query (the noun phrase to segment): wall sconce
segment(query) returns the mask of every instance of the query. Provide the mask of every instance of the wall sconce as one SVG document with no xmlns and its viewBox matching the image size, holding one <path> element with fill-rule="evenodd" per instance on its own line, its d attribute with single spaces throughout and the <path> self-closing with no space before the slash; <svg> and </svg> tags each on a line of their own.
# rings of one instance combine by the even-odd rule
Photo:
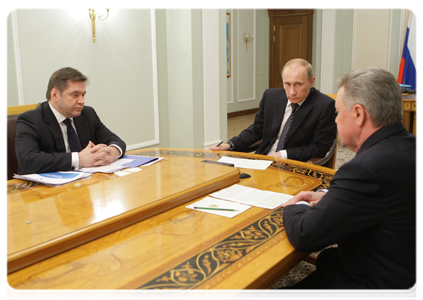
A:
<svg viewBox="0 0 423 300">
<path fill-rule="evenodd" d="M 96 39 L 95 34 L 95 20 L 97 15 L 96 14 L 94 9 L 89 9 L 89 15 L 91 20 L 92 30 L 93 41 L 95 44 Z M 106 20 L 108 17 L 109 9 L 106 9 L 107 13 L 106 17 L 104 19 L 102 14 L 101 14 L 97 17 L 101 20 Z"/>
<path fill-rule="evenodd" d="M 247 44 L 252 42 L 254 37 L 253 38 L 253 34 L 248 33 L 248 31 L 246 30 L 244 35 L 244 39 L 246 44 L 246 53 L 247 51 Z"/>
</svg>

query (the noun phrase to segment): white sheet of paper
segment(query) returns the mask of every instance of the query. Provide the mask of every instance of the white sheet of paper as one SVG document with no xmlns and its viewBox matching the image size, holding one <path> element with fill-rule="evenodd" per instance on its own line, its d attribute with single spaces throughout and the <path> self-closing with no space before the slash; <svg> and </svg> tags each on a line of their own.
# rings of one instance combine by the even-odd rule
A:
<svg viewBox="0 0 423 300">
<path fill-rule="evenodd" d="M 232 201 L 249 205 L 254 206 L 270 209 L 274 209 L 284 203 L 294 196 L 281 193 L 278 193 L 269 191 L 265 191 L 236 184 L 226 188 L 214 193 L 210 194 L 210 196 L 218 198 Z"/>
<path fill-rule="evenodd" d="M 224 156 L 217 161 L 227 163 L 234 164 L 234 167 L 240 168 L 255 169 L 260 170 L 264 170 L 274 161 L 262 160 L 258 160 L 244 159 L 238 158 L 226 157 Z"/>
<path fill-rule="evenodd" d="M 231 218 L 245 211 L 251 207 L 251 206 L 246 205 L 218 199 L 210 197 L 205 197 L 197 202 L 187 206 L 186 207 L 194 210 L 213 214 Z M 198 209 L 194 209 L 194 207 L 208 207 L 221 208 L 234 209 L 237 211 L 224 211 L 214 210 Z"/>
<path fill-rule="evenodd" d="M 123 176 L 137 172 L 142 171 L 142 169 L 141 169 L 137 167 L 138 168 L 127 168 L 121 171 L 118 171 L 113 174 L 115 174 L 119 176 Z"/>
</svg>

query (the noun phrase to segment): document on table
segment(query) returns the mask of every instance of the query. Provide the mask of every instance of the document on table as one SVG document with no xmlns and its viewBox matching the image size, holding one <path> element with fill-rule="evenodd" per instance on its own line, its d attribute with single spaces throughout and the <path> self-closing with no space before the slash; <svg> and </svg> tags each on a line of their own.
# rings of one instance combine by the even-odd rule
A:
<svg viewBox="0 0 423 300">
<path fill-rule="evenodd" d="M 131 161 L 127 163 L 124 164 L 124 167 L 127 168 L 135 168 L 141 166 L 145 166 L 143 165 L 149 164 L 158 160 L 160 158 L 156 157 L 143 156 L 131 155 L 125 155 L 121 158 L 126 159 L 130 159 Z"/>
<path fill-rule="evenodd" d="M 278 193 L 269 191 L 265 191 L 236 184 L 227 188 L 214 193 L 210 194 L 210 196 L 221 199 L 228 200 L 253 206 L 255 206 L 269 209 L 273 209 L 288 201 L 293 196 L 281 193 Z"/>
<path fill-rule="evenodd" d="M 94 173 L 98 172 L 107 173 L 113 173 L 120 170 L 124 169 L 125 167 L 124 165 L 129 163 L 133 161 L 133 159 L 127 159 L 121 158 L 110 164 L 106 166 L 91 167 L 81 168 L 80 171 L 88 173 Z"/>
<path fill-rule="evenodd" d="M 152 165 L 158 162 L 159 162 L 165 158 L 166 157 L 158 157 L 157 160 L 155 160 L 153 161 L 142 165 L 143 167 Z"/>
<path fill-rule="evenodd" d="M 90 177 L 92 175 L 89 173 L 78 172 L 70 171 L 66 171 L 68 172 L 62 171 L 64 172 L 54 172 L 34 174 L 18 175 L 16 174 L 12 177 L 19 179 L 29 180 L 51 186 L 58 186 L 72 182 Z"/>
<path fill-rule="evenodd" d="M 137 167 L 135 168 L 127 168 L 120 171 L 115 172 L 114 174 L 115 174 L 121 177 L 122 176 L 128 175 L 134 173 L 141 171 L 143 170 Z"/>
<path fill-rule="evenodd" d="M 251 206 L 236 203 L 228 201 L 221 200 L 214 198 L 210 197 L 206 197 L 199 201 L 185 207 L 195 210 L 213 214 L 227 217 L 231 218 L 245 211 L 251 207 Z M 235 211 L 231 211 L 215 210 L 217 208 L 224 209 L 232 209 Z M 193 207 L 202 207 L 203 209 L 196 209 Z M 210 209 L 204 209 L 205 208 L 212 208 Z"/>
<path fill-rule="evenodd" d="M 224 156 L 217 161 L 227 163 L 234 164 L 234 167 L 250 169 L 264 170 L 274 161 L 262 160 L 256 160 L 246 159 L 227 157 Z"/>
</svg>

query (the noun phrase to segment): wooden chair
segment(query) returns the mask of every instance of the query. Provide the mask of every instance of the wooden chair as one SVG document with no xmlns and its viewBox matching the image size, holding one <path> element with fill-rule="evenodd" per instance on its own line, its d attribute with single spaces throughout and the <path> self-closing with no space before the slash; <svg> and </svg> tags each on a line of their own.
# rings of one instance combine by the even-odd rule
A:
<svg viewBox="0 0 423 300">
<path fill-rule="evenodd" d="M 16 127 L 16 121 L 19 115 L 24 112 L 30 110 L 34 109 L 40 105 L 38 104 L 29 104 L 31 105 L 9 106 L 7 112 L 7 180 L 13 179 L 13 174 L 16 174 L 18 170 L 18 162 L 16 156 L 15 149 Z"/>
<path fill-rule="evenodd" d="M 321 166 L 326 166 L 330 168 L 335 169 L 336 158 L 337 144 L 338 133 L 337 133 L 335 138 L 330 149 L 327 153 L 323 158 L 317 157 L 319 158 L 313 158 L 307 161 L 307 163 L 310 163 L 315 164 Z"/>
</svg>

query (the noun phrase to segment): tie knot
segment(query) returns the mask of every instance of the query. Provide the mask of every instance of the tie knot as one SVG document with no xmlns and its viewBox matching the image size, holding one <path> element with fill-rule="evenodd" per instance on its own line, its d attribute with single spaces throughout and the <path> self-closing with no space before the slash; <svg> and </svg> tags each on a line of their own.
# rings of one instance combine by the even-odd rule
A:
<svg viewBox="0 0 423 300">
<path fill-rule="evenodd" d="M 71 126 L 71 120 L 68 118 L 66 118 L 63 122 L 65 125 L 70 126 Z"/>
<path fill-rule="evenodd" d="M 291 103 L 292 109 L 294 113 L 298 108 L 299 106 L 299 104 L 295 103 Z"/>
</svg>

